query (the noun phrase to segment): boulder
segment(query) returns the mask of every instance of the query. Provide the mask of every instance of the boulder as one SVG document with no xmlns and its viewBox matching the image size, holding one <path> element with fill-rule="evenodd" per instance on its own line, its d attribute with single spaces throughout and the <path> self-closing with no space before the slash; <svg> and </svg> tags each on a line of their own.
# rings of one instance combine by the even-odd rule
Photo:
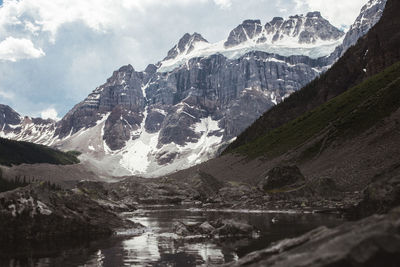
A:
<svg viewBox="0 0 400 267">
<path fill-rule="evenodd" d="M 294 188 L 299 187 L 305 184 L 305 178 L 297 166 L 281 166 L 279 167 L 274 167 L 273 169 L 269 170 L 264 180 L 260 182 L 260 187 L 265 191 L 272 191 L 272 192 L 284 190 L 290 188 Z"/>
<path fill-rule="evenodd" d="M 178 221 L 173 224 L 173 229 L 174 233 L 180 236 L 186 236 L 191 234 L 191 232 L 189 230 L 187 225 L 182 222 Z"/>
<path fill-rule="evenodd" d="M 210 223 L 206 221 L 201 224 L 200 224 L 198 228 L 200 233 L 205 234 L 211 234 L 215 229 L 215 227 L 210 224 Z"/>
</svg>

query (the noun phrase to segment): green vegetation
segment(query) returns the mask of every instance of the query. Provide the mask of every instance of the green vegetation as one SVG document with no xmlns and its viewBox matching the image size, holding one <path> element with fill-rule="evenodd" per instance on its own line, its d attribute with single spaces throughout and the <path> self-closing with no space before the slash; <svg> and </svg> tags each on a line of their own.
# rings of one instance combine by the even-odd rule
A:
<svg viewBox="0 0 400 267">
<path fill-rule="evenodd" d="M 71 150 L 73 151 L 67 151 L 66 154 L 77 157 L 81 155 L 82 153 L 79 151 Z"/>
<path fill-rule="evenodd" d="M 17 165 L 25 163 L 30 164 L 41 163 L 45 163 L 61 165 L 67 165 L 72 164 L 79 163 L 77 156 L 79 152 L 72 151 L 65 153 L 48 147 L 27 142 L 22 142 L 0 138 L 0 165 L 7 165 L 5 166 Z"/>
<path fill-rule="evenodd" d="M 317 108 L 281 126 L 258 138 L 254 141 L 241 146 L 229 152 L 237 152 L 253 158 L 260 156 L 275 157 L 280 155 L 303 144 L 307 141 L 322 133 L 323 129 L 328 132 L 328 136 L 327 144 L 339 138 L 351 138 L 365 131 L 395 111 L 400 107 L 400 62 L 386 69 L 386 70 L 370 78 Z M 307 157 L 318 152 L 322 147 L 322 142 L 317 142 L 314 146 L 308 149 L 305 153 Z"/>
</svg>

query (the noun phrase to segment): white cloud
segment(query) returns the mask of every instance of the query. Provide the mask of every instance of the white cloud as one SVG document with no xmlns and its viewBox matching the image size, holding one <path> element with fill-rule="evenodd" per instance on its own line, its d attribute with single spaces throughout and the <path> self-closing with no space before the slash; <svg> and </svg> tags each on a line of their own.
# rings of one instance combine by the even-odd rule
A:
<svg viewBox="0 0 400 267">
<path fill-rule="evenodd" d="M 221 8 L 230 8 L 232 4 L 231 0 L 214 0 L 215 4 L 219 6 Z"/>
<path fill-rule="evenodd" d="M 9 92 L 7 92 L 0 90 L 0 97 L 4 98 L 5 99 L 9 99 L 9 100 L 14 98 L 14 94 Z"/>
<path fill-rule="evenodd" d="M 53 108 L 49 108 L 44 110 L 40 113 L 42 119 L 50 119 L 55 120 L 57 121 L 61 119 L 58 116 L 58 112 Z"/>
<path fill-rule="evenodd" d="M 320 11 L 322 15 L 327 19 L 334 25 L 338 27 L 342 27 L 342 25 L 351 25 L 359 13 L 363 5 L 365 5 L 369 0 L 295 0 L 297 9 L 306 11 Z"/>
<path fill-rule="evenodd" d="M 8 37 L 0 43 L 0 60 L 6 60 L 14 62 L 21 59 L 38 58 L 43 56 L 46 54 L 40 49 L 35 48 L 31 40 L 24 38 L 19 39 L 12 37 Z"/>
<path fill-rule="evenodd" d="M 126 24 L 126 18 L 135 18 L 135 11 L 138 12 L 150 11 L 155 8 L 175 6 L 177 7 L 190 6 L 212 2 L 221 8 L 229 8 L 232 4 L 232 0 L 137 0 L 122 0 L 118 1 L 112 0 L 71 0 L 67 1 L 63 0 L 19 0 L 5 0 L 0 9 L 0 27 L 7 25 L 24 25 L 26 30 L 36 33 L 40 29 L 51 33 L 54 41 L 54 36 L 63 24 L 79 21 L 83 22 L 89 27 L 98 31 L 106 31 L 116 27 L 120 27 Z M 32 21 L 22 19 L 26 17 L 32 19 Z"/>
</svg>

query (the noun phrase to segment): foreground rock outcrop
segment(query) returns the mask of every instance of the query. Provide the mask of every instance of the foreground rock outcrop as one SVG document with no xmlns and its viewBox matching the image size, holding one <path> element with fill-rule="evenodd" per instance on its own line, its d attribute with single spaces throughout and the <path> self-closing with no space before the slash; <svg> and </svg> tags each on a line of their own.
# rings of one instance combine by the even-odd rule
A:
<svg viewBox="0 0 400 267">
<path fill-rule="evenodd" d="M 34 241 L 51 240 L 69 238 L 90 239 L 103 236 L 111 236 L 116 229 L 131 228 L 137 228 L 141 226 L 122 219 L 108 207 L 93 200 L 80 190 L 58 190 L 46 183 L 39 183 L 9 191 L 0 194 L 0 242 L 7 242 Z"/>
<path fill-rule="evenodd" d="M 357 222 L 348 222 L 333 229 L 329 229 L 325 227 L 320 227 L 305 234 L 299 237 L 280 241 L 263 250 L 257 251 L 249 254 L 235 263 L 230 263 L 229 266 L 319 266 L 339 267 L 348 266 L 397 266 L 400 261 L 400 207 L 385 215 L 374 215 Z"/>
</svg>

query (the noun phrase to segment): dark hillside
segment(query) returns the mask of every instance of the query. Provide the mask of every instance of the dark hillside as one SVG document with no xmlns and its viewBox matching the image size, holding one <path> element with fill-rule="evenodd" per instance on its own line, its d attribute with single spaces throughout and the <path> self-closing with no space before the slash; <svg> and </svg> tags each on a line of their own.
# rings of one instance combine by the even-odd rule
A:
<svg viewBox="0 0 400 267">
<path fill-rule="evenodd" d="M 72 164 L 79 163 L 79 159 L 76 157 L 78 152 L 69 152 L 65 153 L 48 147 L 27 142 L 22 142 L 1 138 L 0 139 L 0 165 L 5 165 L 9 166 L 13 165 L 17 165 L 25 163 L 30 164 L 41 163 L 45 163 L 61 165 L 67 165 Z"/>
<path fill-rule="evenodd" d="M 325 136 L 324 139 L 310 147 L 302 154 L 303 158 L 301 160 L 315 156 L 316 153 L 320 153 L 332 143 L 336 141 L 355 137 L 374 126 L 400 108 L 400 63 L 397 63 L 382 72 L 368 79 L 359 85 L 350 89 L 317 108 L 308 112 L 301 116 L 236 149 L 236 151 L 251 157 L 265 156 L 272 158 L 283 154 L 300 146 L 309 140 L 319 136 Z"/>
</svg>

